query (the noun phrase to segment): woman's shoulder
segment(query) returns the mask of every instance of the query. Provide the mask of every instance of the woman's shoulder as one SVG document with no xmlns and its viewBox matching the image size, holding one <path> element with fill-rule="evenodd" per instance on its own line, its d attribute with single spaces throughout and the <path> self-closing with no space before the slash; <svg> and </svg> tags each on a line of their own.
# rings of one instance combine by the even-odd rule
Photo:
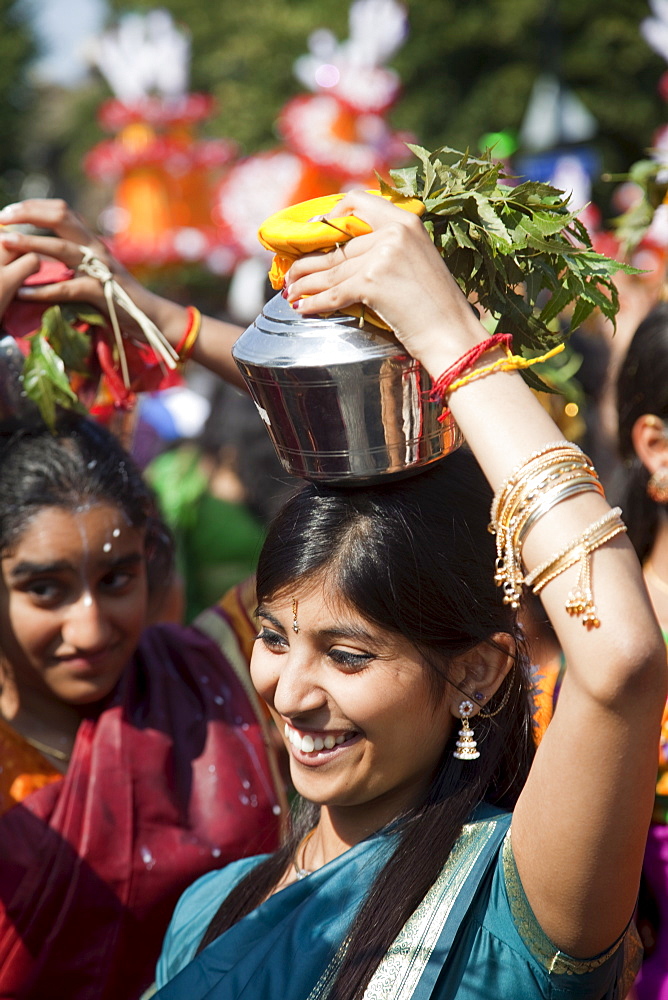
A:
<svg viewBox="0 0 668 1000">
<path fill-rule="evenodd" d="M 180 897 L 165 936 L 156 972 L 156 982 L 159 987 L 169 981 L 194 957 L 201 939 L 223 900 L 251 869 L 265 859 L 268 855 L 259 855 L 234 861 L 221 869 L 212 871 L 197 879 Z"/>
</svg>

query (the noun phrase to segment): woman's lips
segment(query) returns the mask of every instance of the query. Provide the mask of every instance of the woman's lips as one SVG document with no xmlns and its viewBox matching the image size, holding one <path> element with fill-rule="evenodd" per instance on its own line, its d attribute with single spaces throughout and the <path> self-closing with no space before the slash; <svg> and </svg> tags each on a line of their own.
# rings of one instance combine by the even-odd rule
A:
<svg viewBox="0 0 668 1000">
<path fill-rule="evenodd" d="M 87 674 L 96 675 L 105 672 L 109 664 L 109 660 L 114 654 L 114 650 L 111 646 L 93 654 L 58 657 L 57 660 L 58 665 L 66 667 L 71 672 L 77 674 Z"/>
</svg>

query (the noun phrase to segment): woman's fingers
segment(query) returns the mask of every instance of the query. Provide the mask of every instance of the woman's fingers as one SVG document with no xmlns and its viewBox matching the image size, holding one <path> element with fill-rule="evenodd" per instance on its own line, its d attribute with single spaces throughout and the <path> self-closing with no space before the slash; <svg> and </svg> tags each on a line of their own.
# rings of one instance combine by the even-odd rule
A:
<svg viewBox="0 0 668 1000">
<path fill-rule="evenodd" d="M 107 265 L 116 274 L 125 276 L 124 270 L 111 256 L 102 241 L 90 231 L 76 213 L 61 199 L 31 199 L 5 207 L 0 212 L 0 225 L 30 225 L 51 231 L 56 235 L 48 236 L 0 229 L 0 259 L 31 253 L 58 260 L 75 271 L 84 259 L 84 250 L 89 249 Z M 57 284 L 37 285 L 19 289 L 18 296 L 22 299 L 38 302 L 88 301 L 102 308 L 105 303 L 100 281 L 84 275 L 78 275 L 72 279 Z"/>
<path fill-rule="evenodd" d="M 0 225 L 29 224 L 42 229 L 50 230 L 62 238 L 76 244 L 101 245 L 77 214 L 62 199 L 30 199 L 9 205 L 0 210 Z"/>
<path fill-rule="evenodd" d="M 359 192 L 347 194 L 336 207 L 337 214 L 354 214 L 372 226 L 371 234 L 357 237 L 328 254 L 304 257 L 294 263 L 286 275 L 287 297 L 303 315 L 309 315 L 346 309 L 354 304 L 363 304 L 378 314 L 394 331 L 409 352 L 424 363 L 430 372 L 442 362 L 444 350 L 444 330 L 452 330 L 451 350 L 454 358 L 480 339 L 480 328 L 465 298 L 449 272 L 419 218 L 379 197 Z"/>
<path fill-rule="evenodd" d="M 62 262 L 68 267 L 74 270 L 80 264 L 83 257 L 82 245 L 54 236 L 40 236 L 15 232 L 8 232 L 0 231 L 0 245 L 9 251 L 22 254 L 29 253 L 34 253 L 54 258 Z"/>
<path fill-rule="evenodd" d="M 4 265 L 0 272 L 0 317 L 4 312 L 7 306 L 14 297 L 17 290 L 29 275 L 35 273 L 39 268 L 39 258 L 33 254 L 29 254 L 17 258 Z"/>
</svg>

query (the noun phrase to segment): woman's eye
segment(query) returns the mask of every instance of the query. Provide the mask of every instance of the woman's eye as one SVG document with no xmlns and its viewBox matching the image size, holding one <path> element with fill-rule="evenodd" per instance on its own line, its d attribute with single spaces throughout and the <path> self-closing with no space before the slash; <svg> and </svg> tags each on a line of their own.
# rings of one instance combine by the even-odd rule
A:
<svg viewBox="0 0 668 1000">
<path fill-rule="evenodd" d="M 136 575 L 127 571 L 114 571 L 105 575 L 101 581 L 104 588 L 108 591 L 122 591 L 132 582 Z"/>
<path fill-rule="evenodd" d="M 288 643 L 285 637 L 276 632 L 269 630 L 265 626 L 255 638 L 260 641 L 269 649 L 273 651 L 283 651 L 288 648 Z"/>
<path fill-rule="evenodd" d="M 339 648 L 334 648 L 329 650 L 328 655 L 336 664 L 352 671 L 360 670 L 369 664 L 376 657 L 370 653 L 354 653 L 348 650 Z"/>
<path fill-rule="evenodd" d="M 51 580 L 35 580 L 29 582 L 25 587 L 26 592 L 34 599 L 42 603 L 56 602 L 63 593 L 63 588 L 57 581 Z"/>
</svg>

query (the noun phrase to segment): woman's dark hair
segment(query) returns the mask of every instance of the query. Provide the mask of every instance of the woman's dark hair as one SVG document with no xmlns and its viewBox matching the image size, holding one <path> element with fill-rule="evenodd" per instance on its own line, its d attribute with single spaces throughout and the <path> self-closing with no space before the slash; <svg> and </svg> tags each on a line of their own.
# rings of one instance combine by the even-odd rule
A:
<svg viewBox="0 0 668 1000">
<path fill-rule="evenodd" d="M 475 717 L 475 733 L 481 756 L 474 762 L 453 759 L 454 737 L 449 741 L 426 797 L 406 815 L 418 820 L 403 824 L 397 849 L 374 884 L 349 933 L 349 944 L 327 1000 L 349 1000 L 361 996 L 379 961 L 440 872 L 467 818 L 482 799 L 512 808 L 525 781 L 534 754 L 527 658 L 515 616 L 494 583 L 495 544 L 487 529 L 492 494 L 473 456 L 462 448 L 430 470 L 404 480 L 375 487 L 340 490 L 309 484 L 288 502 L 272 524 L 258 564 L 257 591 L 261 603 L 313 579 L 320 581 L 372 623 L 408 639 L 422 655 L 436 692 L 443 692 L 452 659 L 482 643 L 493 643 L 495 633 L 508 633 L 515 641 L 515 665 L 489 705 L 489 712 L 508 700 L 495 718 Z M 298 815 L 289 841 L 274 856 L 255 868 L 224 901 L 202 940 L 201 949 L 263 901 L 289 865 L 302 835 L 317 822 L 317 808 L 309 806 Z"/>
<path fill-rule="evenodd" d="M 668 303 L 661 303 L 652 309 L 636 330 L 618 374 L 617 381 L 618 440 L 620 455 L 624 463 L 624 475 L 619 497 L 630 539 L 642 563 L 648 557 L 655 539 L 659 520 L 660 506 L 646 494 L 650 474 L 636 454 L 632 439 L 633 427 L 639 417 L 645 414 L 653 414 L 668 422 Z"/>
<path fill-rule="evenodd" d="M 0 426 L 0 552 L 4 552 L 19 540 L 33 518 L 46 507 L 58 507 L 75 513 L 84 504 L 107 503 L 121 510 L 131 526 L 146 529 L 146 552 L 149 591 L 154 594 L 169 581 L 172 563 L 171 536 L 158 515 L 154 497 L 134 462 L 112 433 L 90 419 L 72 412 L 64 411 L 59 414 L 55 428 L 51 430 L 40 422 L 18 424 L 6 422 Z"/>
</svg>

